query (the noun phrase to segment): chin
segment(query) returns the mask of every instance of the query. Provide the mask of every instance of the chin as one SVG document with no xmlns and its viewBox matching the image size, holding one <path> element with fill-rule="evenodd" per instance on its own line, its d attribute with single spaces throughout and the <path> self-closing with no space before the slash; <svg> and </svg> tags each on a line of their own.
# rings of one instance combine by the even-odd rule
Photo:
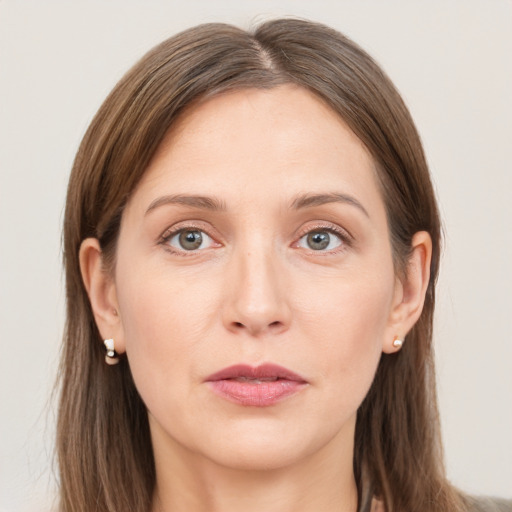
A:
<svg viewBox="0 0 512 512">
<path fill-rule="evenodd" d="M 252 444 L 243 444 L 239 442 L 229 447 L 221 446 L 209 457 L 212 462 L 224 467 L 240 471 L 265 471 L 276 470 L 292 466 L 300 460 L 306 455 L 296 446 L 286 446 L 273 442 L 263 440 Z M 208 447 L 210 452 L 212 447 Z"/>
<path fill-rule="evenodd" d="M 202 444 L 206 457 L 219 465 L 237 470 L 256 471 L 275 470 L 292 466 L 320 451 L 332 441 L 336 434 L 325 430 L 320 425 L 314 426 L 298 425 L 276 425 L 275 422 L 267 423 L 256 422 L 251 425 L 237 425 L 237 428 L 223 430 L 222 434 L 218 437 L 214 435 Z"/>
</svg>

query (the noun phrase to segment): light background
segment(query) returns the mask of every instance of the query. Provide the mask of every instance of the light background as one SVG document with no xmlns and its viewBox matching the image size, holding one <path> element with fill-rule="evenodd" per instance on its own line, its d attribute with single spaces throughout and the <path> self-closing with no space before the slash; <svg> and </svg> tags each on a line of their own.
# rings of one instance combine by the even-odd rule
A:
<svg viewBox="0 0 512 512">
<path fill-rule="evenodd" d="M 512 2 L 504 0 L 372 1 L 228 1 L 31 1 L 0 0 L 0 503 L 0 512 L 49 511 L 52 493 L 52 452 L 54 413 L 49 401 L 56 370 L 63 320 L 63 296 L 60 263 L 60 231 L 67 178 L 77 146 L 97 107 L 125 70 L 151 46 L 182 29 L 202 22 L 225 21 L 245 27 L 277 15 L 296 15 L 328 23 L 356 40 L 382 64 L 406 99 L 422 136 L 438 192 L 446 231 L 446 245 L 440 282 L 436 337 L 441 414 L 449 478 L 466 491 L 512 497 L 512 70 Z"/>
</svg>

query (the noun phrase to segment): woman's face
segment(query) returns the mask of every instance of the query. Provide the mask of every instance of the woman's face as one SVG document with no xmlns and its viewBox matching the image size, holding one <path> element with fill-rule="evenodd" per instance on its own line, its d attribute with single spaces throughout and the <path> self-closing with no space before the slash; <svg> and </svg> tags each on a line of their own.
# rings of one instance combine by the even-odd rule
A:
<svg viewBox="0 0 512 512">
<path fill-rule="evenodd" d="M 309 92 L 298 87 L 284 86 L 270 90 L 249 90 L 227 93 L 208 100 L 191 109 L 168 134 L 127 206 L 122 218 L 114 280 L 120 327 L 115 348 L 126 352 L 138 391 L 147 406 L 155 452 L 191 453 L 225 466 L 243 468 L 282 467 L 321 452 L 334 453 L 352 448 L 356 412 L 371 384 L 383 348 L 390 345 L 397 329 L 393 313 L 400 287 L 395 277 L 385 210 L 376 179 L 374 165 L 366 149 L 335 113 Z"/>
</svg>

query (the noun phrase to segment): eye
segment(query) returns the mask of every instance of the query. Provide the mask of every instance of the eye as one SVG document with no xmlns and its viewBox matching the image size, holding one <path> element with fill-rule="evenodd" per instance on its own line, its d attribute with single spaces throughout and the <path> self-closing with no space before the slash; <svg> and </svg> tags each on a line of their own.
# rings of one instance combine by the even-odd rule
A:
<svg viewBox="0 0 512 512">
<path fill-rule="evenodd" d="M 304 248 L 315 251 L 331 251 L 341 246 L 343 242 L 341 236 L 330 230 L 324 229 L 311 231 L 298 240 L 298 246 Z"/>
<path fill-rule="evenodd" d="M 212 238 L 203 231 L 195 229 L 183 229 L 173 233 L 166 237 L 166 242 L 173 248 L 185 251 L 192 251 L 205 249 L 211 247 L 214 243 Z"/>
</svg>

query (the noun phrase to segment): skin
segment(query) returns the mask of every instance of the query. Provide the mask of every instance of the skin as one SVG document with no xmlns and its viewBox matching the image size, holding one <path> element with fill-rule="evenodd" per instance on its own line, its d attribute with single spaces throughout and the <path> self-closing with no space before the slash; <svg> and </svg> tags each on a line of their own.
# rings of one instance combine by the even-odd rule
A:
<svg viewBox="0 0 512 512">
<path fill-rule="evenodd" d="M 393 338 L 405 335 L 419 318 L 427 285 L 431 248 L 429 234 L 417 232 L 406 277 L 399 279 L 394 270 L 385 209 L 370 154 L 342 120 L 310 92 L 288 84 L 268 91 L 250 90 L 231 92 L 206 100 L 190 109 L 169 132 L 123 212 L 114 275 L 101 271 L 101 251 L 96 239 L 85 239 L 80 252 L 82 272 L 101 335 L 115 340 L 117 352 L 128 357 L 138 391 L 147 405 L 157 472 L 154 511 L 352 511 L 357 510 L 357 493 L 352 466 L 356 412 L 371 384 L 382 352 L 393 353 Z M 254 366 L 268 362 L 279 364 L 303 376 L 308 383 L 301 391 L 270 407 L 248 407 L 232 403 L 213 393 L 204 380 L 211 374 L 239 362 Z M 197 249 L 188 251 L 180 246 L 179 229 L 203 232 L 203 244 Z M 224 207 L 216 211 L 183 199 L 179 203 L 169 202 L 169 196 L 206 196 Z M 326 248 L 308 245 L 308 233 L 318 231 L 331 240 Z M 325 202 L 325 195 L 342 194 L 343 200 Z M 324 195 L 323 200 L 304 202 L 306 195 Z"/>
</svg>

